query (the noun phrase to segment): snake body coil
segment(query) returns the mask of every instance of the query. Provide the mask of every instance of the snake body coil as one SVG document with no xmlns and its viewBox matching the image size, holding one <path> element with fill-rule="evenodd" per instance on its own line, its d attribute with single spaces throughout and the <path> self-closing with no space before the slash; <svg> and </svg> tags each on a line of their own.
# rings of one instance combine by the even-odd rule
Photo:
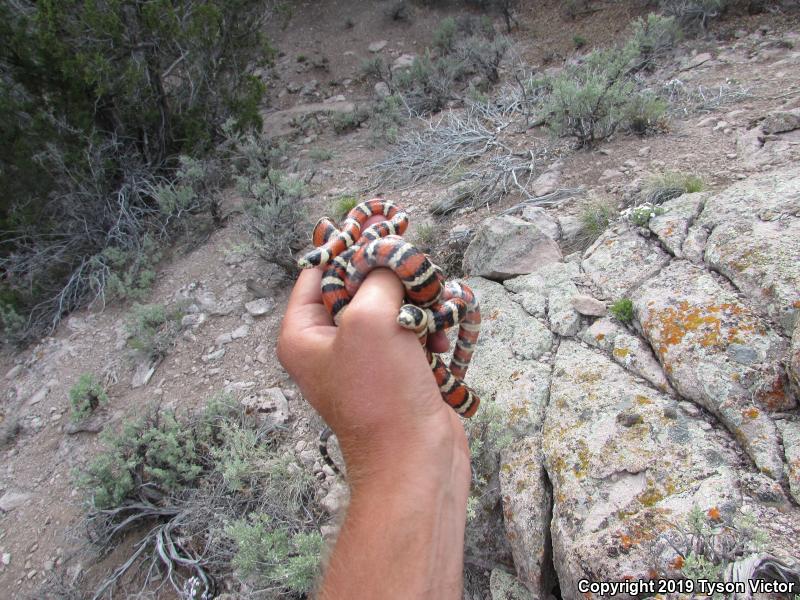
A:
<svg viewBox="0 0 800 600">
<path fill-rule="evenodd" d="M 371 270 L 382 267 L 391 269 L 404 284 L 407 304 L 401 307 L 396 321 L 403 327 L 415 331 L 423 347 L 444 401 L 463 417 L 471 417 L 478 410 L 480 399 L 463 381 L 479 334 L 481 320 L 479 306 L 472 290 L 465 285 L 454 282 L 445 282 L 442 272 L 425 254 L 401 237 L 408 225 L 408 215 L 391 202 L 376 198 L 362 203 L 353 208 L 344 219 L 341 229 L 329 218 L 320 219 L 313 231 L 312 240 L 316 248 L 297 261 L 302 268 L 325 265 L 321 284 L 323 302 L 336 324 L 352 298 Z M 459 324 L 457 344 L 448 366 L 438 354 L 430 352 L 426 346 L 427 334 L 448 329 Z M 364 224 L 376 214 L 386 219 L 364 229 Z M 326 430 L 320 440 L 320 447 L 326 446 L 330 431 Z M 324 451 L 326 462 L 339 471 Z"/>
</svg>

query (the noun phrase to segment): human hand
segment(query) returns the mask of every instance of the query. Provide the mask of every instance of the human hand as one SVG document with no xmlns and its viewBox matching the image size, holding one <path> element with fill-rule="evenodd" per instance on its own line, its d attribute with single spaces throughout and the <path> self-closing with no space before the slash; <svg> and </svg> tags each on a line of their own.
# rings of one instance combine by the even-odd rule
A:
<svg viewBox="0 0 800 600">
<path fill-rule="evenodd" d="M 335 327 L 321 300 L 319 268 L 302 272 L 295 286 L 287 308 L 278 342 L 278 357 L 307 399 L 337 435 L 348 470 L 348 478 L 355 489 L 361 481 L 373 482 L 397 477 L 401 472 L 429 474 L 436 481 L 455 479 L 466 494 L 469 478 L 469 458 L 464 430 L 459 417 L 443 401 L 424 353 L 415 334 L 400 327 L 395 320 L 404 296 L 402 284 L 390 270 L 378 269 L 369 275 L 343 314 L 339 327 Z M 442 337 L 432 343 L 441 349 Z"/>
</svg>

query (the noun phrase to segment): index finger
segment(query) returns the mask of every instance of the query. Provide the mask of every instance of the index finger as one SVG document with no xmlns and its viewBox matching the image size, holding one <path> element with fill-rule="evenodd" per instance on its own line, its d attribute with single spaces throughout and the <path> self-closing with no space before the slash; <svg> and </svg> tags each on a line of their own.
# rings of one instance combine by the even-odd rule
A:
<svg viewBox="0 0 800 600">
<path fill-rule="evenodd" d="M 302 270 L 291 293 L 285 314 L 283 324 L 283 328 L 290 328 L 299 330 L 313 327 L 334 325 L 331 318 L 322 301 L 321 285 L 322 273 L 320 268 Z"/>
</svg>

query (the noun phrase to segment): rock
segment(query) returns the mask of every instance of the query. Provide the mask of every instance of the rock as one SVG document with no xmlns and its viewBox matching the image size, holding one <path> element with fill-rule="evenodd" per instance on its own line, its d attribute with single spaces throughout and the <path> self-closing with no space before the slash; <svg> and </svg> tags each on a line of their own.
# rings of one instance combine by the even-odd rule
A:
<svg viewBox="0 0 800 600">
<path fill-rule="evenodd" d="M 621 171 L 613 169 L 605 169 L 602 173 L 598 180 L 601 182 L 619 178 L 623 177 L 623 173 Z"/>
<path fill-rule="evenodd" d="M 692 400 L 714 413 L 742 444 L 761 471 L 779 480 L 783 469 L 775 426 L 767 411 L 790 409 L 795 404 L 786 391 L 785 377 L 778 363 L 786 350 L 786 344 L 780 337 L 765 328 L 758 318 L 729 291 L 719 285 L 709 273 L 685 261 L 675 261 L 641 286 L 633 295 L 634 311 L 645 336 L 649 341 L 675 389 L 683 396 Z M 744 365 L 730 359 L 729 347 L 734 343 L 754 349 L 758 356 L 752 364 Z"/>
<path fill-rule="evenodd" d="M 307 96 L 312 95 L 317 91 L 319 83 L 316 79 L 312 79 L 304 84 L 300 91 L 301 95 Z"/>
<path fill-rule="evenodd" d="M 800 504 L 800 422 L 796 422 L 778 421 L 783 440 L 790 491 L 795 500 Z"/>
<path fill-rule="evenodd" d="M 791 342 L 791 346 L 789 358 L 787 362 L 787 373 L 795 388 L 796 395 L 800 397 L 800 319 L 797 320 Z"/>
<path fill-rule="evenodd" d="M 380 81 L 375 84 L 374 89 L 375 95 L 379 98 L 385 98 L 391 95 L 391 91 L 388 85 L 384 81 Z"/>
<path fill-rule="evenodd" d="M 495 568 L 491 572 L 489 583 L 490 593 L 491 600 L 538 600 L 539 596 L 535 596 L 513 575 L 499 568 Z"/>
<path fill-rule="evenodd" d="M 649 146 L 645 146 L 641 148 L 640 148 L 637 153 L 639 157 L 645 157 L 650 155 L 651 148 Z"/>
<path fill-rule="evenodd" d="M 778 134 L 800 129 L 800 109 L 795 109 L 790 111 L 776 111 L 767 115 L 761 124 L 761 128 L 765 134 Z"/>
<path fill-rule="evenodd" d="M 661 206 L 665 213 L 651 218 L 648 223 L 649 229 L 655 234 L 670 253 L 679 258 L 683 258 L 683 244 L 691 227 L 703 209 L 705 200 L 709 197 L 711 193 L 702 193 L 685 194 L 677 198 L 664 202 Z"/>
<path fill-rule="evenodd" d="M 246 337 L 249 333 L 249 325 L 245 324 L 237 328 L 232 332 L 230 334 L 232 340 L 240 339 Z"/>
<path fill-rule="evenodd" d="M 465 252 L 463 266 L 466 273 L 500 281 L 516 275 L 530 273 L 547 264 L 559 262 L 562 257 L 559 246 L 536 225 L 512 216 L 491 217 L 484 221 Z"/>
<path fill-rule="evenodd" d="M 131 388 L 134 389 L 145 386 L 151 379 L 158 365 L 158 360 L 147 359 L 139 363 L 138 363 L 131 381 Z"/>
<path fill-rule="evenodd" d="M 286 90 L 290 93 L 294 94 L 298 93 L 302 89 L 302 85 L 297 82 L 291 81 L 286 83 Z"/>
<path fill-rule="evenodd" d="M 559 216 L 557 219 L 559 225 L 560 235 L 560 241 L 565 248 L 574 248 L 582 234 L 584 227 L 580 218 L 575 216 Z"/>
<path fill-rule="evenodd" d="M 46 398 L 50 390 L 49 385 L 46 385 L 35 392 L 26 403 L 26 406 L 32 406 L 37 404 Z"/>
<path fill-rule="evenodd" d="M 646 240 L 635 231 L 626 225 L 606 230 L 587 251 L 581 265 L 584 271 L 590 279 L 608 299 L 616 300 L 627 297 L 631 290 L 656 273 L 669 262 L 669 256 L 657 245 Z"/>
<path fill-rule="evenodd" d="M 522 215 L 522 219 L 533 223 L 538 227 L 549 237 L 554 240 L 558 240 L 560 236 L 560 230 L 557 221 L 546 212 L 543 208 L 534 206 L 528 206 L 523 209 Z"/>
<path fill-rule="evenodd" d="M 226 332 L 217 336 L 215 339 L 215 346 L 223 346 L 229 343 L 233 340 L 232 336 L 230 332 Z"/>
<path fill-rule="evenodd" d="M 682 533 L 694 508 L 713 526 L 716 517 L 726 524 L 744 518 L 754 519 L 769 541 L 766 547 L 779 556 L 796 556 L 796 537 L 800 529 L 800 510 L 789 506 L 776 507 L 755 497 L 741 482 L 744 474 L 763 479 L 732 449 L 736 447 L 727 431 L 702 427 L 701 422 L 675 410 L 676 401 L 639 383 L 605 357 L 570 340 L 562 340 L 557 353 L 543 433 L 544 463 L 552 485 L 554 508 L 551 528 L 554 562 L 563 598 L 581 598 L 577 582 L 582 579 L 596 581 L 649 580 L 656 577 L 681 578 L 674 561 L 679 552 L 687 554 L 687 539 Z M 619 413 L 633 415 L 624 425 L 616 419 Z M 742 541 L 756 553 L 754 540 Z"/>
<path fill-rule="evenodd" d="M 541 436 L 537 435 L 522 440 L 512 445 L 502 453 L 500 472 L 500 489 L 502 496 L 506 536 L 510 543 L 515 565 L 519 579 L 536 598 L 546 597 L 555 582 L 548 541 L 552 506 L 552 497 L 543 465 L 541 447 Z"/>
<path fill-rule="evenodd" d="M 573 295 L 571 302 L 574 309 L 579 313 L 584 315 L 601 317 L 607 314 L 606 304 L 590 296 L 582 294 Z"/>
<path fill-rule="evenodd" d="M 700 53 L 689 59 L 689 60 L 683 70 L 690 70 L 698 67 L 709 61 L 713 58 L 710 53 Z"/>
<path fill-rule="evenodd" d="M 5 379 L 10 381 L 14 379 L 22 372 L 23 366 L 21 365 L 16 365 L 10 369 L 5 375 Z"/>
<path fill-rule="evenodd" d="M 181 322 L 181 327 L 184 328 L 198 329 L 205 321 L 207 319 L 207 315 L 204 313 L 195 313 L 193 314 L 188 314 L 183 316 Z"/>
<path fill-rule="evenodd" d="M 224 356 L 226 351 L 224 347 L 217 350 L 209 353 L 203 356 L 202 359 L 205 362 L 210 362 L 215 361 L 220 359 Z"/>
<path fill-rule="evenodd" d="M 272 311 L 274 307 L 274 303 L 272 300 L 265 298 L 259 298 L 261 299 L 254 300 L 245 304 L 245 308 L 250 315 L 257 317 L 265 315 Z"/>
<path fill-rule="evenodd" d="M 31 494 L 11 490 L 7 490 L 0 498 L 0 511 L 5 512 L 9 512 L 21 506 L 23 506 L 29 503 L 33 497 Z"/>
<path fill-rule="evenodd" d="M 0 558 L 0 562 L 5 566 L 9 565 L 11 561 L 11 554 L 7 552 L 4 552 Z"/>
<path fill-rule="evenodd" d="M 527 314 L 502 285 L 482 278 L 472 278 L 465 281 L 474 291 L 480 304 L 483 320 L 475 353 L 465 380 L 483 400 L 479 411 L 494 410 L 492 419 L 502 420 L 504 432 L 514 440 L 533 435 L 540 430 L 549 389 L 550 366 L 540 361 L 553 346 L 553 335 L 541 321 Z M 502 502 L 497 474 L 500 458 L 495 450 L 484 462 L 495 466 L 486 473 L 486 481 L 472 493 L 478 500 L 474 518 L 467 529 L 465 541 L 465 555 L 468 562 L 473 561 L 487 567 L 512 564 L 512 552 L 505 534 Z"/>
<path fill-rule="evenodd" d="M 339 482 L 335 482 L 331 487 L 327 494 L 320 500 L 320 505 L 329 515 L 339 515 L 344 509 L 349 501 L 349 489 L 343 484 Z"/>
<path fill-rule="evenodd" d="M 80 433 L 99 433 L 103 428 L 105 424 L 106 418 L 104 415 L 94 414 L 86 419 L 77 422 L 71 421 L 64 426 L 64 432 L 69 435 L 74 435 Z"/>
<path fill-rule="evenodd" d="M 387 40 L 379 40 L 369 44 L 368 49 L 369 52 L 375 53 L 379 52 L 387 46 L 388 42 Z"/>
<path fill-rule="evenodd" d="M 580 316 L 572 304 L 572 298 L 578 294 L 577 288 L 571 280 L 579 275 L 579 265 L 572 263 L 554 263 L 543 267 L 535 273 L 512 279 L 505 282 L 506 288 L 520 295 L 523 306 L 529 313 L 533 314 L 529 307 L 532 298 L 538 307 L 538 298 L 542 296 L 546 297 L 546 314 L 550 329 L 561 336 L 572 336 L 576 334 L 580 326 Z"/>
<path fill-rule="evenodd" d="M 416 58 L 416 54 L 403 54 L 396 58 L 392 65 L 391 70 L 394 71 L 402 69 L 408 69 L 412 67 Z"/>
<path fill-rule="evenodd" d="M 288 401 L 280 388 L 269 388 L 260 394 L 248 396 L 240 401 L 247 414 L 256 414 L 261 426 L 283 426 L 290 420 L 290 413 Z"/>
<path fill-rule="evenodd" d="M 582 334 L 581 339 L 588 344 L 602 350 L 617 363 L 629 371 L 648 381 L 655 387 L 665 393 L 674 394 L 674 390 L 669 383 L 663 370 L 646 342 L 637 336 L 630 333 L 626 328 L 609 318 L 604 318 L 596 321 Z"/>
<path fill-rule="evenodd" d="M 710 232 L 706 243 L 704 259 L 708 266 L 726 276 L 749 299 L 756 310 L 780 323 L 785 335 L 791 336 L 800 308 L 800 165 L 742 181 L 707 199 L 698 223 Z"/>
<path fill-rule="evenodd" d="M 561 169 L 557 170 L 549 170 L 539 175 L 532 185 L 532 192 L 535 197 L 540 197 L 554 192 L 558 189 L 561 178 Z"/>
</svg>

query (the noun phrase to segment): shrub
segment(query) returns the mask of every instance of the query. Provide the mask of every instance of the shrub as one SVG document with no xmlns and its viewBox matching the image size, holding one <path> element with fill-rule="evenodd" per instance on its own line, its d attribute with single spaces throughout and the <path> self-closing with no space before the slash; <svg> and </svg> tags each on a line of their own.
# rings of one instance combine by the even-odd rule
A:
<svg viewBox="0 0 800 600">
<path fill-rule="evenodd" d="M 332 207 L 333 213 L 337 219 L 342 220 L 359 202 L 357 197 L 350 195 L 342 195 L 334 202 Z"/>
<path fill-rule="evenodd" d="M 582 227 L 581 232 L 580 246 L 584 248 L 588 247 L 607 229 L 612 220 L 616 218 L 617 214 L 616 208 L 606 201 L 599 200 L 587 203 L 583 206 L 579 215 Z"/>
<path fill-rule="evenodd" d="M 620 322 L 626 324 L 631 323 L 634 315 L 633 310 L 633 305 L 631 299 L 623 298 L 613 303 L 609 308 L 610 313 Z"/>
<path fill-rule="evenodd" d="M 371 130 L 373 143 L 377 146 L 383 144 L 396 142 L 398 138 L 400 129 L 406 118 L 405 107 L 402 98 L 398 95 L 391 95 L 378 101 L 373 106 L 369 121 Z"/>
<path fill-rule="evenodd" d="M 641 135 L 667 130 L 666 110 L 668 105 L 666 101 L 651 92 L 645 91 L 633 95 L 625 105 L 623 113 L 623 121 L 630 132 Z"/>
<path fill-rule="evenodd" d="M 80 305 L 105 301 L 106 291 L 138 290 L 152 280 L 152 258 L 142 250 L 147 236 L 155 246 L 169 240 L 174 224 L 193 212 L 175 204 L 177 212 L 161 213 L 159 186 L 173 184 L 181 154 L 199 157 L 212 150 L 220 135 L 221 124 L 230 116 L 241 130 L 260 125 L 259 106 L 264 87 L 254 70 L 268 65 L 272 55 L 261 30 L 273 7 L 257 0 L 152 2 L 138 5 L 90 0 L 86 2 L 34 2 L 24 1 L 0 4 L 0 62 L 3 66 L 3 90 L 0 94 L 0 119 L 5 124 L 0 133 L 0 184 L 9 200 L 0 206 L 0 267 L 4 274 L 1 291 L 14 294 L 13 310 L 26 318 L 23 337 L 30 338 L 53 330 L 63 315 Z"/>
<path fill-rule="evenodd" d="M 164 358 L 171 348 L 180 330 L 181 311 L 175 308 L 168 308 L 162 304 L 134 304 L 131 311 L 131 315 L 127 322 L 126 330 L 129 336 L 128 344 L 147 360 L 156 361 Z"/>
<path fill-rule="evenodd" d="M 320 148 L 312 148 L 309 153 L 309 157 L 314 160 L 322 162 L 331 160 L 335 154 L 330 149 Z"/>
<path fill-rule="evenodd" d="M 584 37 L 579 35 L 575 35 L 574 37 L 573 35 L 573 45 L 574 43 L 576 49 L 580 49 L 584 47 L 586 45 L 587 41 Z"/>
<path fill-rule="evenodd" d="M 682 32 L 680 26 L 674 17 L 667 17 L 651 13 L 645 18 L 638 18 L 633 22 L 632 34 L 627 43 L 635 52 L 636 56 L 633 71 L 645 69 L 650 70 L 654 69 L 663 58 L 671 51 L 682 36 Z"/>
<path fill-rule="evenodd" d="M 168 579 L 178 595 L 191 589 L 194 599 L 212 591 L 211 579 L 237 572 L 232 584 L 252 587 L 253 582 L 270 588 L 277 596 L 301 599 L 308 592 L 318 570 L 322 545 L 319 527 L 324 513 L 313 502 L 315 477 L 303 469 L 286 446 L 289 440 L 271 425 L 260 425 L 228 397 L 216 396 L 202 410 L 179 419 L 175 413 L 150 407 L 140 419 L 124 421 L 117 431 L 103 433 L 104 451 L 91 461 L 79 477 L 79 485 L 88 495 L 87 525 L 92 541 L 103 550 L 123 547 L 132 549 L 130 559 L 96 590 L 98 597 L 115 585 L 138 558 L 154 572 L 163 568 L 174 575 Z M 164 584 L 160 577 L 146 576 L 143 586 Z M 121 538 L 136 535 L 135 543 L 120 545 Z"/>
<path fill-rule="evenodd" d="M 647 181 L 642 194 L 644 203 L 656 206 L 687 193 L 693 193 L 702 191 L 705 187 L 703 180 L 698 175 L 669 171 L 654 177 Z"/>
<path fill-rule="evenodd" d="M 647 227 L 648 224 L 651 218 L 664 214 L 665 210 L 663 207 L 653 205 L 648 203 L 645 203 L 628 209 L 624 212 L 624 216 L 633 224 L 642 227 Z"/>
<path fill-rule="evenodd" d="M 73 421 L 79 421 L 89 416 L 101 404 L 105 404 L 109 401 L 108 396 L 102 384 L 91 373 L 85 373 L 80 375 L 77 383 L 69 390 L 69 397 L 71 405 L 71 417 Z"/>
<path fill-rule="evenodd" d="M 311 590 L 319 570 L 319 560 L 324 544 L 320 533 L 290 532 L 286 527 L 276 523 L 267 515 L 259 513 L 251 513 L 248 518 L 235 521 L 225 529 L 226 533 L 234 542 L 237 549 L 232 564 L 242 576 L 252 578 L 262 586 L 285 588 L 292 593 L 305 594 Z"/>
<path fill-rule="evenodd" d="M 368 119 L 369 115 L 365 109 L 357 107 L 354 110 L 345 112 L 333 112 L 330 118 L 334 131 L 338 134 L 342 134 L 347 133 L 356 129 Z"/>
<path fill-rule="evenodd" d="M 699 28 L 705 31 L 710 20 L 720 16 L 728 4 L 728 0 L 660 0 L 659 5 L 661 10 L 665 15 L 673 17 L 685 28 L 690 29 L 695 29 Z"/>
</svg>

